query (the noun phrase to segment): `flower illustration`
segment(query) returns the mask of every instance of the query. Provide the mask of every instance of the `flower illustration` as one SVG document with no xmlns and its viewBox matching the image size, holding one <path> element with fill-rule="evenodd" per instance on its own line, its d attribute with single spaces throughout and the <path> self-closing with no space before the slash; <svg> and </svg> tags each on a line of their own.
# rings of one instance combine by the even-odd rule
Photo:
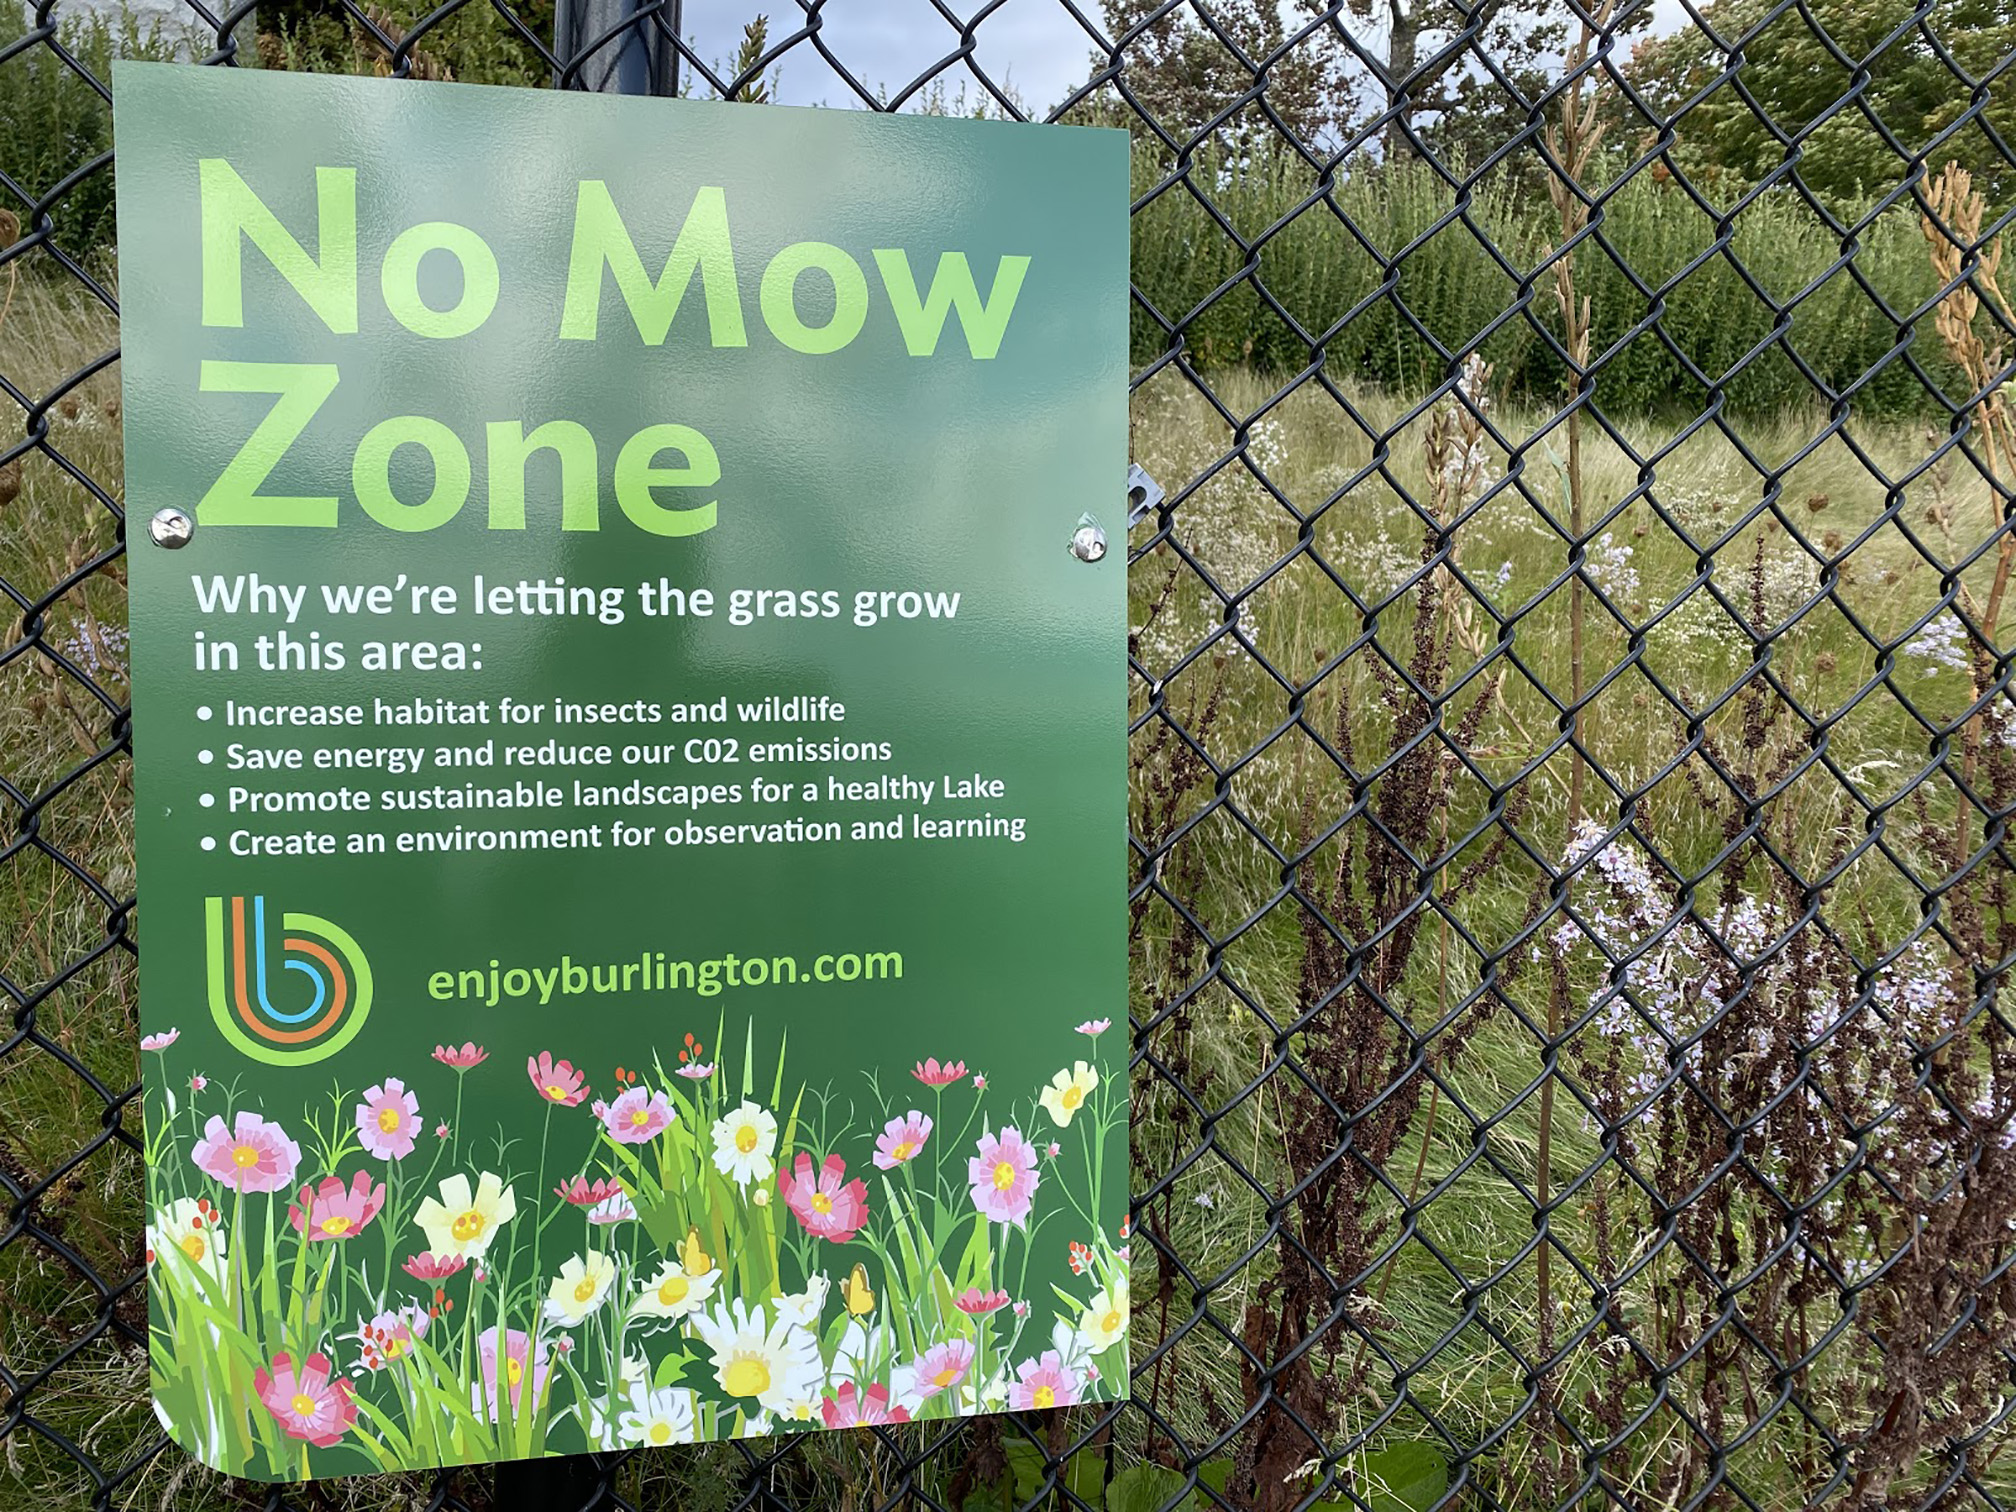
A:
<svg viewBox="0 0 2016 1512">
<path fill-rule="evenodd" d="M 494 1173 L 482 1172 L 473 1193 L 467 1176 L 458 1173 L 445 1178 L 440 1185 L 438 1198 L 429 1197 L 420 1204 L 414 1220 L 427 1236 L 429 1249 L 434 1254 L 476 1259 L 483 1256 L 499 1229 L 516 1215 L 515 1195 Z"/>
<path fill-rule="evenodd" d="M 970 1287 L 955 1299 L 955 1305 L 960 1311 L 977 1316 L 996 1311 L 1007 1304 L 1009 1299 L 1005 1289 L 985 1292 L 976 1287 Z"/>
<path fill-rule="evenodd" d="M 1067 1127 L 1099 1080 L 1096 1070 L 1085 1061 L 1077 1061 L 1071 1069 L 1057 1072 L 1049 1084 L 1038 1094 L 1038 1102 L 1058 1127 Z"/>
<path fill-rule="evenodd" d="M 218 1181 L 242 1193 L 266 1193 L 289 1186 L 301 1162 L 301 1150 L 279 1125 L 245 1109 L 238 1111 L 232 1128 L 228 1131 L 221 1117 L 214 1115 L 206 1123 L 204 1134 L 191 1151 L 193 1163 Z"/>
<path fill-rule="evenodd" d="M 975 1346 L 971 1340 L 955 1339 L 931 1346 L 915 1363 L 912 1370 L 915 1394 L 921 1399 L 958 1386 L 969 1374 L 975 1358 Z"/>
<path fill-rule="evenodd" d="M 577 1326 L 598 1309 L 606 1299 L 616 1279 L 614 1258 L 591 1249 L 583 1256 L 573 1256 L 562 1263 L 559 1273 L 550 1286 L 544 1312 L 548 1320 L 566 1327 Z"/>
<path fill-rule="evenodd" d="M 675 1067 L 675 1074 L 687 1079 L 697 1081 L 711 1077 L 717 1069 L 716 1063 L 702 1063 L 696 1062 Z"/>
<path fill-rule="evenodd" d="M 200 1093 L 208 1086 L 208 1079 L 203 1075 L 198 1073 L 191 1076 L 189 1083 L 191 1093 Z"/>
<path fill-rule="evenodd" d="M 801 1292 L 779 1296 L 773 1304 L 778 1317 L 808 1328 L 816 1328 L 831 1288 L 830 1279 L 821 1273 L 809 1277 L 806 1287 Z"/>
<path fill-rule="evenodd" d="M 451 1277 L 463 1269 L 468 1261 L 459 1254 L 420 1253 L 409 1257 L 401 1267 L 410 1275 L 420 1280 L 437 1281 Z"/>
<path fill-rule="evenodd" d="M 164 1051 L 179 1038 L 179 1028 L 142 1036 L 140 1046 L 143 1051 L 158 1052 Z"/>
<path fill-rule="evenodd" d="M 358 1359 L 352 1374 L 364 1375 L 385 1369 L 410 1352 L 413 1342 L 424 1334 L 429 1322 L 427 1312 L 409 1304 L 400 1308 L 381 1312 L 361 1322 L 355 1336 L 359 1343 Z"/>
<path fill-rule="evenodd" d="M 550 1352 L 542 1342 L 536 1358 L 532 1353 L 529 1334 L 517 1329 L 501 1330 L 496 1325 L 477 1335 L 481 1380 L 472 1390 L 472 1405 L 487 1411 L 490 1422 L 499 1416 L 500 1381 L 515 1418 L 522 1409 L 527 1375 L 531 1376 L 531 1398 L 534 1405 L 543 1398 L 551 1368 Z"/>
<path fill-rule="evenodd" d="M 618 1430 L 623 1442 L 633 1446 L 654 1447 L 695 1442 L 696 1420 L 692 1391 L 669 1389 L 642 1394 L 635 1399 L 635 1410 L 624 1414 L 618 1420 Z"/>
<path fill-rule="evenodd" d="M 1092 1253 L 1090 1247 L 1082 1242 L 1070 1241 L 1068 1249 L 1068 1263 L 1073 1275 L 1083 1275 L 1092 1263 Z"/>
<path fill-rule="evenodd" d="M 852 1381 L 840 1386 L 836 1394 L 820 1403 L 822 1418 L 828 1428 L 857 1427 L 909 1421 L 910 1415 L 906 1407 L 891 1407 L 888 1386 L 873 1384 L 861 1393 Z"/>
<path fill-rule="evenodd" d="M 880 1169 L 891 1170 L 908 1162 L 920 1153 L 932 1131 L 933 1123 L 930 1117 L 914 1109 L 903 1116 L 889 1120 L 877 1140 L 873 1163 Z"/>
<path fill-rule="evenodd" d="M 542 1051 L 535 1057 L 528 1057 L 527 1072 L 532 1084 L 542 1097 L 559 1106 L 572 1107 L 583 1101 L 588 1093 L 585 1076 L 564 1059 L 555 1062 L 550 1052 Z"/>
<path fill-rule="evenodd" d="M 1097 1037 L 1111 1027 L 1111 1018 L 1100 1018 L 1087 1021 L 1076 1026 L 1075 1032 L 1091 1037 Z"/>
<path fill-rule="evenodd" d="M 711 1132 L 714 1146 L 713 1162 L 717 1170 L 742 1185 L 767 1180 L 774 1171 L 777 1124 L 774 1116 L 755 1102 L 744 1100 L 737 1108 L 727 1113 L 713 1125 Z"/>
<path fill-rule="evenodd" d="M 619 1190 L 588 1210 L 586 1217 L 590 1224 L 604 1226 L 637 1219 L 638 1215 L 636 1208 L 627 1194 Z"/>
<path fill-rule="evenodd" d="M 360 1142 L 368 1153 L 379 1159 L 398 1160 L 411 1153 L 422 1127 L 416 1098 L 398 1077 L 387 1077 L 381 1084 L 367 1089 L 354 1114 Z"/>
<path fill-rule="evenodd" d="M 631 1305 L 631 1318 L 655 1320 L 651 1326 L 662 1326 L 692 1315 L 706 1304 L 720 1278 L 720 1273 L 710 1267 L 695 1273 L 679 1260 L 666 1260 L 644 1286 Z"/>
<path fill-rule="evenodd" d="M 984 1073 L 976 1073 L 973 1078 L 973 1084 L 976 1089 L 983 1091 L 987 1088 L 988 1082 Z"/>
<path fill-rule="evenodd" d="M 652 1092 L 641 1086 L 624 1091 L 612 1104 L 598 1099 L 593 1105 L 593 1111 L 602 1121 L 611 1138 L 623 1144 L 646 1144 L 671 1124 L 676 1116 L 664 1091 Z"/>
<path fill-rule="evenodd" d="M 932 1087 L 942 1087 L 962 1079 L 967 1074 L 964 1061 L 941 1063 L 935 1058 L 927 1058 L 914 1066 L 913 1075 L 921 1082 Z"/>
<path fill-rule="evenodd" d="M 794 1405 L 817 1398 L 824 1368 L 814 1334 L 782 1317 L 766 1328 L 761 1306 L 753 1308 L 742 1298 L 725 1299 L 714 1311 L 694 1314 L 689 1325 L 712 1353 L 716 1382 L 728 1396 L 751 1400 L 764 1409 L 786 1412 Z"/>
<path fill-rule="evenodd" d="M 839 1244 L 852 1240 L 867 1217 L 867 1191 L 863 1180 L 845 1181 L 845 1162 L 838 1154 L 828 1154 L 814 1178 L 811 1154 L 800 1150 L 791 1173 L 779 1174 L 778 1185 L 788 1207 L 810 1234 Z"/>
<path fill-rule="evenodd" d="M 1127 1280 L 1123 1277 L 1115 1280 L 1107 1289 L 1094 1294 L 1079 1321 L 1079 1336 L 1087 1350 L 1098 1353 L 1122 1341 L 1126 1335 L 1129 1319 L 1129 1292 Z"/>
<path fill-rule="evenodd" d="M 432 1053 L 433 1059 L 460 1072 L 474 1067 L 488 1058 L 488 1051 L 475 1045 L 473 1041 L 466 1042 L 460 1047 L 437 1045 Z"/>
<path fill-rule="evenodd" d="M 841 1285 L 841 1293 L 844 1308 L 850 1316 L 859 1317 L 874 1311 L 876 1300 L 874 1289 L 869 1281 L 865 1265 L 857 1262 Z"/>
<path fill-rule="evenodd" d="M 373 1221 L 386 1203 L 386 1186 L 381 1182 L 374 1186 L 369 1173 L 357 1172 L 348 1188 L 339 1176 L 326 1176 L 318 1186 L 301 1186 L 297 1204 L 289 1204 L 289 1221 L 297 1232 L 304 1232 L 310 1242 L 349 1239 Z"/>
<path fill-rule="evenodd" d="M 593 1207 L 616 1195 L 621 1195 L 623 1191 L 620 1181 L 612 1178 L 598 1178 L 591 1183 L 585 1176 L 577 1176 L 570 1181 L 554 1189 L 554 1194 L 573 1206 Z"/>
<path fill-rule="evenodd" d="M 221 1214 L 207 1199 L 180 1198 L 173 1201 L 156 1213 L 154 1223 L 147 1227 L 146 1242 L 149 1264 L 154 1262 L 157 1250 L 174 1247 L 188 1260 L 220 1281 L 226 1276 L 227 1249 Z"/>
<path fill-rule="evenodd" d="M 996 1134 L 984 1134 L 977 1142 L 977 1154 L 968 1161 L 971 1196 L 977 1210 L 991 1220 L 1023 1227 L 1041 1179 L 1036 1170 L 1037 1151 L 1015 1128 L 1005 1127 Z"/>
<path fill-rule="evenodd" d="M 1078 1378 L 1065 1367 L 1057 1351 L 1051 1350 L 1043 1353 L 1039 1359 L 1026 1360 L 1017 1367 L 1017 1379 L 1009 1387 L 1009 1405 L 1012 1410 L 1038 1410 L 1075 1405 L 1079 1399 L 1080 1390 Z"/>
<path fill-rule="evenodd" d="M 287 1352 L 273 1355 L 270 1371 L 262 1366 L 254 1372 L 254 1391 L 288 1437 L 304 1440 L 320 1448 L 333 1447 L 356 1421 L 357 1410 L 350 1396 L 349 1382 L 333 1377 L 330 1359 L 318 1352 L 309 1355 L 298 1372 Z"/>
</svg>

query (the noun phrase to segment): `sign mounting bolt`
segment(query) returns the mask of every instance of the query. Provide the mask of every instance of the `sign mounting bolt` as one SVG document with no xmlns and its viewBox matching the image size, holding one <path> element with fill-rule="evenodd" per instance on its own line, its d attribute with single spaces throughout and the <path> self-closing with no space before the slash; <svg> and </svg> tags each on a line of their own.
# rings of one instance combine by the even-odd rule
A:
<svg viewBox="0 0 2016 1512">
<path fill-rule="evenodd" d="M 1082 562 L 1095 563 L 1103 558 L 1107 550 L 1106 534 L 1093 516 L 1082 515 L 1067 547 L 1071 554 Z"/>
<path fill-rule="evenodd" d="M 168 549 L 179 549 L 191 542 L 196 526 L 195 518 L 179 507 L 168 507 L 155 512 L 148 524 L 148 536 L 155 545 Z"/>
</svg>

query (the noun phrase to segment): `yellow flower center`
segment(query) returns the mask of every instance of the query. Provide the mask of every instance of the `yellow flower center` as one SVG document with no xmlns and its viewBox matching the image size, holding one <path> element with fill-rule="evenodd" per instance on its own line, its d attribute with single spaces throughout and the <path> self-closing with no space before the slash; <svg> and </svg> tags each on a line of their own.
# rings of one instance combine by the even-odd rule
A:
<svg viewBox="0 0 2016 1512">
<path fill-rule="evenodd" d="M 1082 1103 L 1084 1094 L 1077 1084 L 1070 1085 L 1062 1092 L 1059 1100 L 1062 1107 L 1068 1110 L 1074 1110 Z"/>
<path fill-rule="evenodd" d="M 547 1084 L 544 1089 L 545 1093 L 553 1100 L 558 1101 L 564 1100 L 568 1094 L 565 1088 L 557 1084 Z"/>
<path fill-rule="evenodd" d="M 303 1393 L 297 1392 L 292 1397 L 289 1405 L 297 1416 L 305 1418 L 313 1416 L 316 1408 L 316 1403 L 313 1398 Z"/>
<path fill-rule="evenodd" d="M 1055 1406 L 1055 1391 L 1048 1385 L 1041 1385 L 1036 1388 L 1032 1396 L 1032 1405 L 1036 1408 L 1045 1409 Z"/>
<path fill-rule="evenodd" d="M 670 1425 L 662 1420 L 651 1423 L 647 1436 L 650 1443 L 657 1446 L 663 1446 L 672 1442 L 672 1430 Z"/>
<path fill-rule="evenodd" d="M 398 1338 L 391 1338 L 385 1342 L 383 1349 L 384 1357 L 389 1361 L 401 1357 L 407 1350 L 408 1346 L 405 1340 Z"/>
<path fill-rule="evenodd" d="M 993 1186 L 997 1191 L 1005 1192 L 1011 1189 L 1016 1179 L 1018 1169 L 1012 1162 L 1004 1160 L 998 1162 L 993 1171 Z"/>
<path fill-rule="evenodd" d="M 232 1158 L 234 1165 L 241 1169 L 250 1168 L 259 1162 L 259 1151 L 253 1146 L 241 1143 L 233 1147 Z"/>
<path fill-rule="evenodd" d="M 573 1292 L 574 1299 L 577 1303 L 584 1304 L 588 1302 L 595 1296 L 596 1288 L 594 1280 L 590 1277 L 584 1276 L 582 1280 L 578 1282 Z"/>
<path fill-rule="evenodd" d="M 745 1124 L 736 1131 L 734 1142 L 739 1153 L 748 1154 L 756 1149 L 760 1135 L 754 1124 Z"/>
<path fill-rule="evenodd" d="M 949 1388 L 954 1382 L 957 1376 L 957 1370 L 952 1367 L 947 1367 L 936 1373 L 932 1378 L 933 1382 L 937 1388 L 942 1389 Z"/>
<path fill-rule="evenodd" d="M 517 1388 L 521 1384 L 523 1373 L 523 1366 L 520 1360 L 515 1357 L 507 1356 L 504 1362 L 504 1373 L 507 1384 L 512 1388 Z"/>
<path fill-rule="evenodd" d="M 402 1120 L 398 1109 L 389 1106 L 380 1110 L 377 1116 L 377 1125 L 382 1132 L 391 1133 L 398 1131 Z"/>
<path fill-rule="evenodd" d="M 1123 1325 L 1122 1315 L 1116 1308 L 1104 1314 L 1100 1321 L 1100 1326 L 1102 1333 L 1110 1335 L 1118 1332 Z"/>
<path fill-rule="evenodd" d="M 660 1304 L 668 1307 L 676 1305 L 686 1298 L 690 1290 L 690 1281 L 683 1275 L 674 1275 L 663 1282 L 656 1291 Z"/>
<path fill-rule="evenodd" d="M 760 1358 L 737 1356 L 728 1367 L 723 1378 L 723 1389 L 732 1396 L 755 1397 L 769 1390 L 771 1385 L 771 1376 L 767 1363 Z"/>
<path fill-rule="evenodd" d="M 900 1163 L 908 1160 L 915 1148 L 908 1140 L 898 1141 L 891 1152 L 891 1158 Z"/>
<path fill-rule="evenodd" d="M 648 1124 L 650 1120 L 650 1115 L 647 1108 L 639 1108 L 630 1115 L 630 1122 L 633 1127 L 642 1127 Z"/>
<path fill-rule="evenodd" d="M 473 1208 L 457 1216 L 451 1226 L 451 1234 L 459 1242 L 465 1243 L 477 1237 L 483 1232 L 486 1220 L 484 1214 Z"/>
<path fill-rule="evenodd" d="M 332 1237 L 343 1237 L 352 1229 L 352 1219 L 345 1215 L 332 1215 L 323 1219 L 319 1226 L 322 1232 Z"/>
<path fill-rule="evenodd" d="M 192 1232 L 183 1237 L 180 1243 L 180 1249 L 193 1261 L 202 1261 L 207 1251 L 206 1241 L 200 1233 Z"/>
<path fill-rule="evenodd" d="M 831 1197 L 822 1191 L 813 1195 L 810 1204 L 814 1211 L 822 1215 L 828 1215 L 832 1212 L 834 1204 Z"/>
</svg>

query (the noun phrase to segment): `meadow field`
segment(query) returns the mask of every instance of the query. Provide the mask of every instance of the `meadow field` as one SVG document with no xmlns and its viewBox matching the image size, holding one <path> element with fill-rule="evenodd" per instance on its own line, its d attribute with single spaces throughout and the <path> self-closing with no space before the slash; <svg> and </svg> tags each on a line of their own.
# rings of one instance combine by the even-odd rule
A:
<svg viewBox="0 0 2016 1512">
<path fill-rule="evenodd" d="M 1509 387 L 1480 357 L 1438 398 L 1333 371 L 1288 393 L 1264 364 L 1157 367 L 1133 398 L 1133 452 L 1171 497 L 1133 530 L 1134 805 L 1143 887 L 1134 912 L 1136 1190 L 1147 1195 L 1132 1248 L 1137 1393 L 1155 1404 L 1083 1453 L 1071 1484 L 1120 1511 L 1201 1461 L 1206 1481 L 1301 1461 L 1229 1342 L 1308 1341 L 1298 1408 L 1319 1403 L 1355 1453 L 1326 1470 L 1391 1512 L 1432 1502 L 1473 1445 L 1465 1483 L 1509 1506 L 1552 1502 L 1573 1487 L 1584 1445 L 1618 1442 L 1643 1505 L 1679 1505 L 1721 1475 L 1769 1505 L 1840 1476 L 1847 1443 L 1900 1489 L 1919 1484 L 1918 1451 L 2001 1401 L 1994 1350 L 1947 1348 L 1924 1294 L 1997 1232 L 2016 1095 L 2007 1041 L 1978 1010 L 1977 970 L 2009 955 L 2003 889 L 1974 859 L 2011 787 L 2016 716 L 1952 604 L 1996 635 L 1995 495 L 1981 469 L 2005 466 L 2006 420 L 1982 419 L 1963 445 L 1906 406 L 1869 422 L 1787 404 L 1701 422 L 1687 404 L 1590 410 L 1571 426 L 1548 395 Z M 42 1241 L 0 1248 L 0 1360 L 54 1362 L 6 1447 L 8 1475 L 36 1499 L 67 1506 L 85 1490 L 66 1443 L 115 1465 L 152 1436 L 145 1351 L 107 1329 L 107 1311 L 144 1331 L 144 1291 L 102 1296 L 65 1257 L 113 1277 L 144 1271 L 137 1103 L 133 958 L 107 932 L 134 932 L 128 765 L 113 753 L 127 687 L 124 584 L 114 521 L 121 469 L 115 318 L 77 292 L 15 277 L 0 292 L 0 371 L 22 394 L 47 395 L 47 448 L 0 469 L 0 578 L 16 592 L 0 676 L 0 776 L 15 807 L 0 875 L 0 975 L 18 991 L 56 980 L 0 1056 L 0 1164 L 15 1182 L 53 1181 L 28 1218 Z M 631 1462 L 624 1474 L 698 1512 L 728 1504 L 743 1461 L 720 1446 Z M 247 1506 L 242 1490 L 169 1453 L 111 1494 L 118 1507 Z M 790 1463 L 853 1506 L 888 1492 L 873 1451 L 831 1439 Z M 956 1492 L 968 1506 L 1007 1505 L 1029 1467 L 998 1447 Z M 319 1492 L 328 1508 L 411 1506 L 412 1484 L 387 1477 Z M 1919 1416 L 1890 1423 L 1899 1358 L 1918 1372 Z M 1755 1423 L 1712 1467 L 1694 1426 Z M 1740 1342 L 1696 1349 L 1709 1319 L 1741 1316 Z"/>
</svg>

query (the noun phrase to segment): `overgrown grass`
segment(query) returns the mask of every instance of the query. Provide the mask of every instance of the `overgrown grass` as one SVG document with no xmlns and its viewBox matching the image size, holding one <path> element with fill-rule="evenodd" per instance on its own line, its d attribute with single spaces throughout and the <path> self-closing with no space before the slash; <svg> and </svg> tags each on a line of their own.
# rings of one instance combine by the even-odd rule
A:
<svg viewBox="0 0 2016 1512">
<path fill-rule="evenodd" d="M 1248 1396 L 1234 1349 L 1280 1264 L 1268 1233 L 1295 1165 L 1280 1056 L 1297 1054 L 1309 941 L 1293 901 L 1278 907 L 1283 863 L 1379 783 L 1353 783 L 1315 741 L 1350 735 L 1361 774 L 1387 748 L 1398 718 L 1381 658 L 1404 665 L 1418 626 L 1423 542 L 1448 544 L 1452 712 L 1503 676 L 1466 744 L 1481 774 L 1455 777 L 1435 831 L 1467 862 L 1456 841 L 1493 814 L 1491 789 L 1532 768 L 1514 825 L 1540 857 L 1558 860 L 1569 844 L 1569 756 L 1540 757 L 1559 732 L 1572 651 L 1562 436 L 1541 410 L 1494 400 L 1488 436 L 1450 473 L 1429 454 L 1434 411 L 1417 414 L 1382 387 L 1305 388 L 1276 404 L 1270 379 L 1231 373 L 1214 383 L 1233 423 L 1170 367 L 1141 389 L 1132 413 L 1136 456 L 1177 495 L 1173 531 L 1132 569 L 1137 658 L 1222 771 L 1226 804 L 1201 817 L 1213 785 L 1178 792 L 1165 818 L 1195 824 L 1166 883 L 1222 946 L 1178 1025 L 1168 1006 L 1199 972 L 1195 936 L 1162 902 L 1142 910 L 1134 990 L 1159 1062 L 1175 1062 L 1212 1112 L 1207 1135 L 1159 1075 L 1137 1079 L 1137 1167 L 1170 1183 L 1145 1220 L 1208 1290 L 1159 1292 L 1151 1246 L 1135 1243 L 1136 1358 L 1168 1336 L 1167 1368 L 1141 1384 L 1187 1443 L 1147 1442 L 1131 1417 L 1122 1452 L 1207 1459 Z M 1921 632 L 1958 561 L 1990 526 L 1986 492 L 1960 462 L 1918 477 L 1909 511 L 1888 515 L 1885 485 L 1920 468 L 1938 438 L 1912 426 L 1856 425 L 1823 441 L 1824 416 L 1786 411 L 1728 433 L 1641 420 L 1584 439 L 1585 486 L 1598 518 L 1587 551 L 1583 653 L 1593 694 L 1583 724 L 1593 815 L 1630 811 L 1684 874 L 1717 862 L 1725 823 L 1670 761 L 1696 730 L 1671 700 L 1705 712 L 1698 728 L 1737 744 L 1744 710 L 1724 698 L 1760 661 L 1825 730 L 1831 762 L 1867 803 L 1896 795 L 1926 766 L 1936 724 L 1965 709 L 1968 681 Z M 108 902 L 131 892 L 130 793 L 124 759 L 92 760 L 115 739 L 124 686 L 124 590 L 110 511 L 64 466 L 36 453 L 0 479 L 0 576 L 23 593 L 0 672 L 0 774 L 38 807 L 0 871 L 0 971 L 19 991 L 56 981 L 0 1065 L 0 1156 L 13 1180 L 49 1188 L 27 1213 L 40 1235 L 0 1246 L 0 1359 L 31 1384 L 31 1422 L 6 1436 L 7 1472 L 24 1504 L 71 1505 L 89 1489 L 65 1442 L 114 1467 L 154 1438 L 143 1351 L 105 1329 L 108 1312 L 144 1328 L 141 1291 L 105 1298 L 67 1256 L 115 1279 L 140 1270 L 140 1167 L 109 1131 L 137 1074 L 132 958 L 107 940 Z M 1366 1342 L 1335 1352 L 1323 1370 L 1362 1374 L 1331 1434 L 1472 1446 L 1526 1411 L 1533 1350 L 1588 1314 L 1587 1285 L 1557 1272 L 1554 1321 L 1542 1324 L 1532 1251 L 1544 1052 L 1533 1022 L 1545 973 L 1532 967 L 1506 994 L 1526 1010 L 1490 1013 L 1399 1137 L 1387 1177 L 1356 1216 L 1382 1253 L 1350 1305 Z M 1531 916 L 1544 870 L 1513 848 L 1437 922 L 1389 1006 L 1416 1027 L 1437 1024 L 1476 987 L 1480 952 L 1499 952 Z M 115 321 L 77 296 L 23 285 L 0 328 L 0 371 L 29 394 L 47 395 L 115 343 Z M 1579 1173 L 1605 1164 L 1597 1120 L 1566 1098 L 1548 1131 L 1560 1243 L 1585 1257 L 1621 1240 L 1628 1259 L 1657 1235 L 1629 1230 L 1617 1166 L 1575 1194 Z M 1923 893 L 1903 868 L 1930 864 L 1900 828 L 1896 847 L 1845 872 L 1826 905 L 1876 946 L 1904 937 L 1920 914 Z M 106 368 L 55 398 L 49 444 L 117 503 L 121 473 L 116 369 Z M 626 1493 L 700 1511 L 727 1504 L 743 1464 L 731 1448 L 633 1458 Z M 1848 787 L 1818 766 L 1783 791 L 1794 865 L 1817 868 L 1867 817 Z M 112 1493 L 113 1506 L 200 1512 L 248 1504 L 246 1493 L 170 1451 Z M 1523 1429 L 1499 1440 L 1472 1475 L 1505 1505 L 1551 1498 L 1549 1442 Z M 1728 1468 L 1760 1504 L 1791 1504 L 1799 1435 L 1782 1413 Z M 1614 1356 L 1594 1337 L 1555 1370 L 1554 1409 L 1600 1439 L 1586 1400 L 1616 1387 Z M 1848 1434 L 1860 1418 L 1856 1354 L 1845 1347 L 1807 1372 L 1800 1389 Z M 784 1470 L 821 1496 L 878 1473 L 855 1445 L 832 1440 Z M 1614 1463 L 1654 1467 L 1687 1436 L 1673 1407 L 1653 1411 Z M 403 1508 L 416 1482 L 392 1476 L 333 1487 L 330 1507 Z M 1137 807 L 1165 771 L 1151 723 L 1137 740 Z M 59 657 L 100 681 L 109 707 L 62 668 Z M 1951 782 L 1933 778 L 1928 803 L 1950 809 Z M 461 1494 L 482 1505 L 482 1477 L 463 1474 Z M 1383 1420 L 1400 1371 L 1408 1404 Z M 1671 1271 L 1646 1270 L 1634 1307 Z M 1334 838 L 1302 870 L 1334 863 Z"/>
</svg>

